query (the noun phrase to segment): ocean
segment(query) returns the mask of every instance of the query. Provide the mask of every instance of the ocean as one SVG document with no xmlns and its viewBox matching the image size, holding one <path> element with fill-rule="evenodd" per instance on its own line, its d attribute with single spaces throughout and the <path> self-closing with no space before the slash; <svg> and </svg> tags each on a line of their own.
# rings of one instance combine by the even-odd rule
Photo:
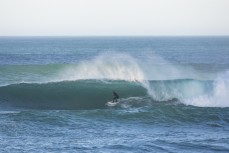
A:
<svg viewBox="0 0 229 153">
<path fill-rule="evenodd" d="M 0 152 L 66 152 L 127 153 L 156 152 L 187 153 L 200 152 L 205 153 L 222 152 L 229 153 L 229 37 L 211 36 L 205 37 L 128 37 L 0 37 Z M 112 101 L 112 91 L 117 92 L 120 98 L 118 105 L 108 107 L 107 102 Z"/>
</svg>

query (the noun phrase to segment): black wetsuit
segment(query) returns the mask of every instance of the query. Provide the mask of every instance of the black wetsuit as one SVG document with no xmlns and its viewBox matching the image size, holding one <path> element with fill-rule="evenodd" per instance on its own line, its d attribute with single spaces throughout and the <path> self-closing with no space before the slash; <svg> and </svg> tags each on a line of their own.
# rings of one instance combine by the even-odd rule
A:
<svg viewBox="0 0 229 153">
<path fill-rule="evenodd" d="M 119 95 L 115 92 L 113 92 L 113 102 L 117 102 L 117 99 L 119 99 Z"/>
</svg>

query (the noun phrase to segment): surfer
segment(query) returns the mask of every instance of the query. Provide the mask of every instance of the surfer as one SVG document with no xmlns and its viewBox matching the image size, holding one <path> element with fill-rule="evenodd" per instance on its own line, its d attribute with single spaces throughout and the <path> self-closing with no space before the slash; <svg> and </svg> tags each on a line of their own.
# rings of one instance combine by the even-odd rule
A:
<svg viewBox="0 0 229 153">
<path fill-rule="evenodd" d="M 113 102 L 119 102 L 117 100 L 119 99 L 119 95 L 115 92 L 113 90 Z"/>
</svg>

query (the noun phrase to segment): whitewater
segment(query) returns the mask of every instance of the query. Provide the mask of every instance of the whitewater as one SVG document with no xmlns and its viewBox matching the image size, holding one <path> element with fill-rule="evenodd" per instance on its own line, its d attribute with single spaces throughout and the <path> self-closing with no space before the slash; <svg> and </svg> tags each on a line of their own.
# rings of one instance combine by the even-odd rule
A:
<svg viewBox="0 0 229 153">
<path fill-rule="evenodd" d="M 11 150 L 15 152 L 54 152 L 58 151 L 65 152 L 219 152 L 229 152 L 229 146 L 229 54 L 229 37 L 224 37 L 0 37 L 0 44 L 0 121 L 1 125 L 0 132 L 0 148 L 4 148 L 3 152 Z M 113 90 L 120 95 L 119 104 L 114 107 L 110 107 L 105 104 L 112 99 Z"/>
<path fill-rule="evenodd" d="M 179 76 L 182 72 L 173 66 L 166 66 L 166 70 L 168 74 L 163 74 L 166 76 L 161 80 L 157 80 L 158 76 L 164 75 L 159 71 L 149 75 L 143 69 L 147 67 L 141 68 L 145 64 L 135 59 L 127 54 L 114 52 L 105 54 L 97 56 L 93 59 L 88 61 L 83 61 L 76 65 L 63 65 L 65 66 L 51 65 L 43 66 L 38 70 L 41 72 L 56 68 L 56 74 L 49 74 L 49 77 L 43 79 L 37 78 L 37 80 L 24 80 L 21 82 L 16 82 L 0 87 L 0 94 L 2 98 L 14 102 L 23 103 L 30 102 L 31 107 L 39 105 L 40 107 L 46 109 L 45 105 L 41 106 L 44 100 L 46 104 L 55 101 L 53 104 L 47 104 L 50 105 L 47 109 L 59 107 L 55 105 L 61 105 L 60 108 L 66 105 L 72 109 L 82 109 L 76 106 L 79 105 L 87 104 L 87 106 L 94 105 L 94 108 L 101 108 L 101 105 L 105 106 L 104 104 L 111 99 L 110 93 L 114 90 L 120 92 L 123 98 L 148 96 L 154 101 L 167 101 L 175 99 L 183 104 L 206 107 L 229 107 L 228 97 L 229 87 L 229 71 L 222 72 L 213 80 L 200 80 L 191 77 L 185 78 L 170 78 L 170 73 L 174 73 Z M 22 66 L 27 72 L 25 73 L 33 73 L 35 65 L 29 68 Z M 8 71 L 19 71 L 24 69 L 16 66 L 16 67 Z M 14 73 L 12 72 L 8 72 L 5 69 L 5 73 Z M 60 103 L 54 103 L 60 101 Z"/>
</svg>

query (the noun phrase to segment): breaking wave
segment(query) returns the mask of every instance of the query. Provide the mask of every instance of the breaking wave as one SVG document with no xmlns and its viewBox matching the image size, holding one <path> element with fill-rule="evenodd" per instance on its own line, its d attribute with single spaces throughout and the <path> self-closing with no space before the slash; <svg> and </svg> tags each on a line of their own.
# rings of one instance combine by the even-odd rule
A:
<svg viewBox="0 0 229 153">
<path fill-rule="evenodd" d="M 112 91 L 117 91 L 124 102 L 131 100 L 132 102 L 139 103 L 139 98 L 142 98 L 152 104 L 154 102 L 167 102 L 176 101 L 186 105 L 190 105 L 202 107 L 229 107 L 229 71 L 220 74 L 216 79 L 208 80 L 195 79 L 191 77 L 187 79 L 184 74 L 193 74 L 194 71 L 186 73 L 170 65 L 164 70 L 155 69 L 155 65 L 150 67 L 151 63 L 144 64 L 131 56 L 126 54 L 103 54 L 91 60 L 82 61 L 75 65 L 59 65 L 37 66 L 11 66 L 12 71 L 8 68 L 3 69 L 2 73 L 8 76 L 16 76 L 11 74 L 16 72 L 18 76 L 25 78 L 28 80 L 21 81 L 14 78 L 11 80 L 17 80 L 0 87 L 0 103 L 5 105 L 10 105 L 14 107 L 18 107 L 40 109 L 89 109 L 106 108 L 105 103 L 112 99 Z M 30 74 L 33 78 L 29 78 L 23 77 L 23 73 Z M 159 80 L 160 76 L 164 76 L 163 79 Z M 134 99 L 130 99 L 131 97 L 140 97 Z"/>
<path fill-rule="evenodd" d="M 115 91 L 119 93 L 121 98 L 121 102 L 128 102 L 130 99 L 132 103 L 140 104 L 138 103 L 145 100 L 151 103 L 158 102 L 167 102 L 176 101 L 184 104 L 205 107 L 229 107 L 228 96 L 228 81 L 220 79 L 215 81 L 204 81 L 188 79 L 178 80 L 174 80 L 148 81 L 148 89 L 140 82 L 135 81 L 113 80 L 96 80 L 86 80 L 68 81 L 44 83 L 26 83 L 14 84 L 0 87 L 0 101 L 15 107 L 21 107 L 39 109 L 93 109 L 106 108 L 105 103 L 112 100 L 112 91 Z M 134 99 L 130 97 L 139 97 Z M 142 102 L 142 106 L 146 104 Z"/>
</svg>

